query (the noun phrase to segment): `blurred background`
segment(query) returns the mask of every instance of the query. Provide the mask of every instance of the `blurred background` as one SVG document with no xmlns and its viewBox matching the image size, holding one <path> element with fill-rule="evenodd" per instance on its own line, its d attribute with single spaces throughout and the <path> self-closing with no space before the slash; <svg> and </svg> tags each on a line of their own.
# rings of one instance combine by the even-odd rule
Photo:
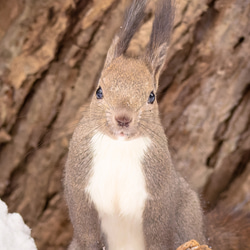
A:
<svg viewBox="0 0 250 250">
<path fill-rule="evenodd" d="M 32 234 L 39 250 L 65 249 L 71 238 L 72 232 L 64 199 L 62 182 L 64 165 L 71 136 L 77 121 L 81 118 L 82 108 L 89 100 L 96 86 L 107 52 L 115 33 L 121 25 L 124 11 L 129 4 L 130 0 L 46 0 L 42 1 L 30 0 L 0 0 L 0 198 L 7 203 L 10 212 L 19 212 L 32 230 Z M 250 211 L 250 35 L 250 0 L 176 0 L 176 15 L 174 29 L 165 69 L 161 77 L 158 98 L 162 123 L 165 129 L 174 163 L 183 176 L 200 195 L 205 212 L 217 207 L 239 210 Z M 139 55 L 143 53 L 149 39 L 154 11 L 155 1 L 151 0 L 143 24 L 131 42 L 128 54 Z"/>
</svg>

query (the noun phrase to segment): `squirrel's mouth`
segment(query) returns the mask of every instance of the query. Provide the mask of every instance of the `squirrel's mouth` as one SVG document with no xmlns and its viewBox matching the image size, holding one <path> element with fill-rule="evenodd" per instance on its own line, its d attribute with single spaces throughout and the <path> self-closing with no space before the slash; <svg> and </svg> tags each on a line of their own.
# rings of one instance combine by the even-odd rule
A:
<svg viewBox="0 0 250 250">
<path fill-rule="evenodd" d="M 122 141 L 125 140 L 129 139 L 129 135 L 125 133 L 122 131 L 118 133 L 117 132 L 116 138 L 117 136 L 117 139 Z"/>
<path fill-rule="evenodd" d="M 132 132 L 132 131 L 124 129 L 125 130 L 121 129 L 123 130 L 118 130 L 114 132 L 113 133 L 113 137 L 114 139 L 122 141 L 126 141 L 134 139 L 136 137 L 136 133 Z"/>
<path fill-rule="evenodd" d="M 123 141 L 128 140 L 129 140 L 130 136 L 131 138 L 130 134 L 124 131 L 119 131 L 114 134 L 115 138 L 115 139 Z"/>
</svg>

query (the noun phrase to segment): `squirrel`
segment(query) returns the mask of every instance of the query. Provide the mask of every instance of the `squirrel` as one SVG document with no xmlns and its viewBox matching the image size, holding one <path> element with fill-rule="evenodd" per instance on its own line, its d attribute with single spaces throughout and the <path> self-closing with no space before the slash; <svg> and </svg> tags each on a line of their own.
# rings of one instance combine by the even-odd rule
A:
<svg viewBox="0 0 250 250">
<path fill-rule="evenodd" d="M 70 217 L 74 230 L 73 239 L 69 247 L 70 250 L 87 249 L 99 249 L 120 250 L 145 250 L 175 249 L 192 238 L 203 244 L 207 244 L 203 214 L 198 196 L 176 170 L 172 162 L 168 147 L 168 142 L 160 120 L 156 96 L 159 79 L 165 60 L 173 25 L 174 13 L 174 5 L 173 0 L 158 0 L 156 11 L 149 43 L 145 55 L 138 58 L 127 56 L 126 51 L 133 36 L 143 20 L 147 0 L 134 0 L 126 13 L 123 26 L 115 37 L 107 54 L 106 60 L 95 92 L 85 114 L 74 131 L 65 168 L 64 185 L 64 190 Z"/>
</svg>

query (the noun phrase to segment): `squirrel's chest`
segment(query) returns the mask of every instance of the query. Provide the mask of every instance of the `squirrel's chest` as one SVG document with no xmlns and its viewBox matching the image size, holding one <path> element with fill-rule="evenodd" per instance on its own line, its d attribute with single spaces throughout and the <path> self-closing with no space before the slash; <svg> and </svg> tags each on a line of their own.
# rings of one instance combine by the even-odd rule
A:
<svg viewBox="0 0 250 250">
<path fill-rule="evenodd" d="M 142 168 L 142 161 L 150 143 L 150 140 L 146 138 L 140 138 L 129 141 L 122 141 L 114 140 L 107 136 L 100 133 L 97 133 L 92 139 L 91 144 L 93 155 L 93 163 L 91 176 L 85 191 L 87 192 L 97 209 L 100 217 L 105 214 L 137 217 L 141 217 L 148 194 L 147 195 L 145 180 Z"/>
</svg>

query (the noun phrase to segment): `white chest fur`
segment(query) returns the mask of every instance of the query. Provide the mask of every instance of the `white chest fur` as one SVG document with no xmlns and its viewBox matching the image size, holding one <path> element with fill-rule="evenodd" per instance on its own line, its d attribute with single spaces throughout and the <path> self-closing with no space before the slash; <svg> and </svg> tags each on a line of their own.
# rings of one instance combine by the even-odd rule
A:
<svg viewBox="0 0 250 250">
<path fill-rule="evenodd" d="M 144 242 L 142 228 L 142 215 L 146 199 L 148 195 L 146 189 L 144 177 L 141 164 L 144 155 L 150 144 L 149 138 L 140 138 L 129 141 L 122 141 L 114 140 L 107 136 L 98 132 L 92 139 L 91 146 L 94 153 L 92 175 L 88 185 L 85 190 L 89 195 L 96 207 L 101 221 L 102 229 L 107 237 L 110 250 L 129 250 L 135 249 L 139 250 L 144 249 Z"/>
</svg>

